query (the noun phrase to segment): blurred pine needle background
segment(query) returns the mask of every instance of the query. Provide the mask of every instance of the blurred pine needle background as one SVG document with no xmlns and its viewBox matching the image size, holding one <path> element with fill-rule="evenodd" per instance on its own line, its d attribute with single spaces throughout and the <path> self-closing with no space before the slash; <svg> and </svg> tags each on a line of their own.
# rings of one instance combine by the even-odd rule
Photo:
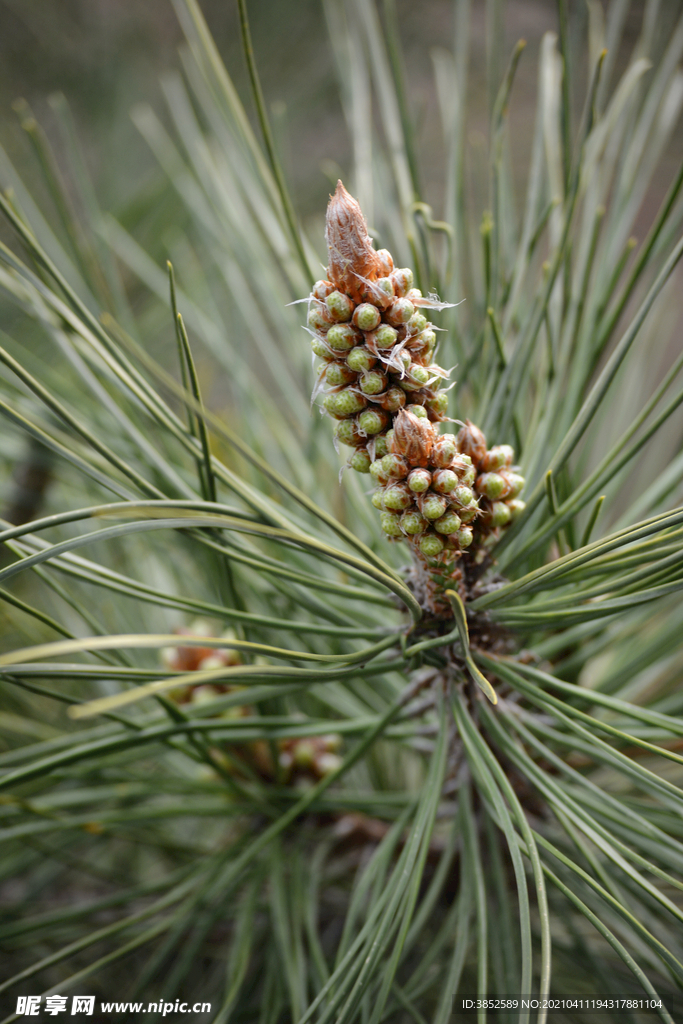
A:
<svg viewBox="0 0 683 1024">
<path fill-rule="evenodd" d="M 683 988 L 683 648 L 681 257 L 683 253 L 683 7 L 677 2 L 302 0 L 295 4 L 162 0 L 141 4 L 1 0 L 0 465 L 0 926 L 2 1022 L 14 1021 L 17 995 L 92 992 L 100 999 L 211 1001 L 213 1022 L 435 1022 L 475 1019 L 453 1013 L 455 995 L 610 995 L 655 1000 L 657 1012 L 553 1013 L 552 1023 L 681 1020 Z M 459 306 L 439 314 L 441 365 L 455 367 L 450 417 L 477 421 L 491 443 L 513 444 L 527 480 L 525 515 L 501 537 L 486 585 L 468 608 L 470 643 L 454 622 L 425 623 L 405 579 L 406 548 L 384 539 L 363 478 L 348 471 L 310 397 L 314 379 L 302 300 L 325 268 L 324 211 L 339 176 L 360 202 L 376 245 L 415 270 L 417 286 Z M 544 1011 L 480 1010 L 477 1024 L 544 1023 Z M 491 680 L 500 701 L 491 707 L 472 684 L 465 655 Z M 446 673 L 443 646 L 459 651 L 463 672 Z"/>
</svg>

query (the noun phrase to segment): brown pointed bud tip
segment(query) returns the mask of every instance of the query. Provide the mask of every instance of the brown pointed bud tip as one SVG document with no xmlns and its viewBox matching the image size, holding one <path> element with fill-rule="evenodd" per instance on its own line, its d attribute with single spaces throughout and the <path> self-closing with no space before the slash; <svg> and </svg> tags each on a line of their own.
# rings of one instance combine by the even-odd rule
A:
<svg viewBox="0 0 683 1024">
<path fill-rule="evenodd" d="M 345 189 L 342 182 L 338 181 L 337 187 L 328 204 L 326 219 L 326 238 L 328 249 L 328 277 L 337 288 L 357 301 L 361 299 L 360 289 L 364 281 L 373 281 L 382 274 L 383 264 L 368 235 L 366 223 L 359 204 Z"/>
<path fill-rule="evenodd" d="M 470 421 L 466 420 L 464 425 L 459 432 L 457 436 L 457 445 L 459 450 L 462 454 L 469 455 L 476 467 L 483 460 L 487 453 L 486 442 L 485 436 L 481 430 Z"/>
<path fill-rule="evenodd" d="M 412 466 L 426 466 L 435 440 L 435 431 L 430 421 L 419 417 L 401 408 L 394 419 L 393 430 L 392 451 L 405 457 Z"/>
</svg>

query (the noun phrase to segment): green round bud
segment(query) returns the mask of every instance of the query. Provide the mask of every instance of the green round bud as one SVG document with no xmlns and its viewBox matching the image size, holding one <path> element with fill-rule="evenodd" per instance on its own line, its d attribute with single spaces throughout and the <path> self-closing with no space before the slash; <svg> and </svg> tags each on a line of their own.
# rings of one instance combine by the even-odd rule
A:
<svg viewBox="0 0 683 1024">
<path fill-rule="evenodd" d="M 387 428 L 390 419 L 388 414 L 381 409 L 367 409 L 358 416 L 357 424 L 360 430 L 369 435 L 373 435 L 381 432 Z"/>
<path fill-rule="evenodd" d="M 328 310 L 324 303 L 313 300 L 309 306 L 307 318 L 308 326 L 312 329 L 324 333 L 330 326 L 333 322 Z"/>
<path fill-rule="evenodd" d="M 426 405 L 427 409 L 433 413 L 438 418 L 446 415 L 448 408 L 448 392 L 444 390 L 440 390 L 435 393 L 434 397 L 427 400 Z"/>
<path fill-rule="evenodd" d="M 457 532 L 456 537 L 461 548 L 467 548 L 473 543 L 473 530 L 468 526 L 462 526 Z"/>
<path fill-rule="evenodd" d="M 354 420 L 352 419 L 342 419 L 337 423 L 334 433 L 338 442 L 351 447 L 364 447 L 366 439 L 358 430 Z"/>
<path fill-rule="evenodd" d="M 367 399 L 356 391 L 350 388 L 344 388 L 343 390 L 326 396 L 323 402 L 324 408 L 332 415 L 338 418 L 345 418 L 359 412 L 364 409 L 367 404 Z"/>
<path fill-rule="evenodd" d="M 436 531 L 442 534 L 448 535 L 456 533 L 461 527 L 461 520 L 457 514 L 453 511 L 449 511 L 433 523 Z"/>
<path fill-rule="evenodd" d="M 450 495 L 462 506 L 470 506 L 475 500 L 475 495 L 471 488 L 461 484 L 455 487 L 455 491 Z"/>
<path fill-rule="evenodd" d="M 392 537 L 400 537 L 403 535 L 401 529 L 399 516 L 391 512 L 381 512 L 380 519 L 381 527 L 385 533 Z"/>
<path fill-rule="evenodd" d="M 360 473 L 367 474 L 370 472 L 371 462 L 370 456 L 365 449 L 357 449 L 351 457 L 348 463 L 349 467 Z"/>
<path fill-rule="evenodd" d="M 335 322 L 345 322 L 351 319 L 354 309 L 354 303 L 348 296 L 338 291 L 334 291 L 326 298 L 325 303 L 330 315 Z"/>
<path fill-rule="evenodd" d="M 374 454 L 376 459 L 381 459 L 390 451 L 387 442 L 387 435 L 376 435 L 374 438 Z"/>
<path fill-rule="evenodd" d="M 376 296 L 377 302 L 383 309 L 394 299 L 394 288 L 392 279 L 387 276 L 377 279 L 373 284 L 373 296 Z"/>
<path fill-rule="evenodd" d="M 417 288 L 413 288 L 409 290 L 406 296 L 412 302 L 423 297 L 421 290 Z"/>
<path fill-rule="evenodd" d="M 360 330 L 369 332 L 375 330 L 381 322 L 381 315 L 376 306 L 366 302 L 357 306 L 353 314 L 353 324 Z"/>
<path fill-rule="evenodd" d="M 511 511 L 506 503 L 501 501 L 494 501 L 491 507 L 489 522 L 491 527 L 502 527 L 508 524 L 512 520 Z"/>
<path fill-rule="evenodd" d="M 317 336 L 316 336 L 311 339 L 311 347 L 314 355 L 327 361 L 333 360 L 333 354 L 323 339 Z"/>
<path fill-rule="evenodd" d="M 430 329 L 425 329 L 421 334 L 417 335 L 410 345 L 414 358 L 424 365 L 428 365 L 433 362 L 436 345 L 436 335 L 434 331 Z"/>
<path fill-rule="evenodd" d="M 326 301 L 327 296 L 331 294 L 334 290 L 334 285 L 325 280 L 319 280 L 315 282 L 312 291 L 312 295 L 317 299 L 322 302 Z"/>
<path fill-rule="evenodd" d="M 383 489 L 378 489 L 373 492 L 371 498 L 371 502 L 376 509 L 380 510 L 380 511 L 384 509 L 383 500 Z"/>
<path fill-rule="evenodd" d="M 516 520 L 522 513 L 526 507 L 526 503 L 522 500 L 514 498 L 514 499 L 508 501 L 507 506 L 510 512 L 511 520 L 512 521 Z"/>
<path fill-rule="evenodd" d="M 517 498 L 525 486 L 525 478 L 519 474 L 518 474 L 508 470 L 501 473 L 501 474 L 507 482 L 509 486 L 509 490 L 506 496 L 508 499 Z"/>
<path fill-rule="evenodd" d="M 422 405 L 416 404 L 410 404 L 406 406 L 406 411 L 411 413 L 418 418 L 424 419 L 428 419 L 427 413 L 425 409 Z"/>
<path fill-rule="evenodd" d="M 357 331 L 354 331 L 350 324 L 335 324 L 328 332 L 326 340 L 329 346 L 337 352 L 346 352 L 360 341 L 360 336 Z"/>
<path fill-rule="evenodd" d="M 385 442 L 387 447 L 387 451 L 392 450 L 392 446 L 394 434 L 393 428 L 389 429 L 384 436 Z"/>
<path fill-rule="evenodd" d="M 391 273 L 390 277 L 392 281 L 394 293 L 398 296 L 405 296 L 408 291 L 413 287 L 413 274 L 412 270 L 408 268 L 396 269 Z"/>
<path fill-rule="evenodd" d="M 407 326 L 410 334 L 413 335 L 420 334 L 427 329 L 429 323 L 426 317 L 418 310 L 413 315 L 408 322 Z"/>
<path fill-rule="evenodd" d="M 376 460 L 370 464 L 369 473 L 377 484 L 384 485 L 388 483 L 388 477 L 383 468 L 382 460 Z"/>
<path fill-rule="evenodd" d="M 398 327 L 408 323 L 415 311 L 413 304 L 408 298 L 403 298 L 399 297 L 394 300 L 387 310 L 385 316 L 389 323 L 396 327 Z"/>
<path fill-rule="evenodd" d="M 508 485 L 504 478 L 496 473 L 484 473 L 479 476 L 476 481 L 476 488 L 479 493 L 494 501 L 504 496 L 509 489 Z"/>
<path fill-rule="evenodd" d="M 433 488 L 438 492 L 442 494 L 450 494 L 456 487 L 458 483 L 458 477 L 452 470 L 446 469 L 438 469 L 433 475 Z"/>
<path fill-rule="evenodd" d="M 334 362 L 328 364 L 325 373 L 325 380 L 331 386 L 339 386 L 350 383 L 356 379 L 356 375 L 349 367 L 342 363 Z"/>
<path fill-rule="evenodd" d="M 457 510 L 462 522 L 465 524 L 472 522 L 477 516 L 479 510 L 477 504 L 473 504 Z"/>
<path fill-rule="evenodd" d="M 326 338 L 328 345 L 334 350 L 338 352 L 346 352 L 352 348 L 361 341 L 361 337 L 357 331 L 349 324 L 335 324 L 328 330 Z"/>
<path fill-rule="evenodd" d="M 292 760 L 294 765 L 303 770 L 310 769 L 313 765 L 315 760 L 316 754 L 314 743 L 310 740 L 301 738 L 295 740 L 292 749 Z"/>
<path fill-rule="evenodd" d="M 431 453 L 431 461 L 433 465 L 439 468 L 445 468 L 450 465 L 457 453 L 456 437 L 451 434 L 444 434 L 437 438 L 433 446 Z"/>
<path fill-rule="evenodd" d="M 420 513 L 415 510 L 408 510 L 403 513 L 400 520 L 401 526 L 404 532 L 409 535 L 417 535 L 423 533 L 428 527 L 428 522 Z"/>
<path fill-rule="evenodd" d="M 436 558 L 443 550 L 445 545 L 443 540 L 437 535 L 432 533 L 428 533 L 419 538 L 418 547 L 422 554 L 429 558 Z"/>
<path fill-rule="evenodd" d="M 382 323 L 368 338 L 368 342 L 378 349 L 387 349 L 393 347 L 397 340 L 398 334 L 397 330 L 388 324 Z"/>
<path fill-rule="evenodd" d="M 500 469 L 511 466 L 514 456 L 514 451 L 512 447 L 508 445 L 498 445 L 491 448 L 487 452 L 481 463 L 481 470 L 489 472 L 494 472 Z"/>
<path fill-rule="evenodd" d="M 423 493 L 428 490 L 431 484 L 431 474 L 427 469 L 421 468 L 416 468 L 410 471 L 407 480 L 408 485 L 413 492 L 418 494 Z"/>
<path fill-rule="evenodd" d="M 432 328 L 422 331 L 420 339 L 425 350 L 432 350 L 436 347 L 437 339 L 436 333 Z"/>
<path fill-rule="evenodd" d="M 408 474 L 409 467 L 405 458 L 399 455 L 389 453 L 382 457 L 382 467 L 387 476 L 391 479 L 400 480 L 404 479 Z"/>
<path fill-rule="evenodd" d="M 414 496 L 405 483 L 392 483 L 385 489 L 383 497 L 384 504 L 387 509 L 401 511 L 407 509 L 413 504 Z"/>
<path fill-rule="evenodd" d="M 365 394 L 372 395 L 376 395 L 382 393 L 386 389 L 388 382 L 387 377 L 378 371 L 370 371 L 362 374 L 359 383 L 360 388 Z"/>
<path fill-rule="evenodd" d="M 400 382 L 400 386 L 407 391 L 413 391 L 422 389 L 427 384 L 431 377 L 431 375 L 427 368 L 413 362 L 409 368 L 406 376 Z"/>
<path fill-rule="evenodd" d="M 406 395 L 404 390 L 400 387 L 396 386 L 392 386 L 386 392 L 380 400 L 381 407 L 388 412 L 396 412 L 406 404 Z"/>
<path fill-rule="evenodd" d="M 487 472 L 495 472 L 505 467 L 505 459 L 504 454 L 500 450 L 500 446 L 495 446 L 486 452 L 480 463 L 480 470 Z"/>
<path fill-rule="evenodd" d="M 447 500 L 443 496 L 430 492 L 423 495 L 419 500 L 419 506 L 422 513 L 428 520 L 436 520 L 443 516 L 447 508 Z"/>
<path fill-rule="evenodd" d="M 470 488 L 475 482 L 477 474 L 474 466 L 470 464 L 459 475 L 462 483 Z"/>
<path fill-rule="evenodd" d="M 369 371 L 377 363 L 377 357 L 364 346 L 355 346 L 348 354 L 346 361 L 350 369 L 356 372 L 362 372 Z"/>
<path fill-rule="evenodd" d="M 344 414 L 338 414 L 336 405 L 337 399 L 337 394 L 328 394 L 323 398 L 322 405 L 323 409 L 331 416 L 340 419 L 344 419 Z"/>
</svg>

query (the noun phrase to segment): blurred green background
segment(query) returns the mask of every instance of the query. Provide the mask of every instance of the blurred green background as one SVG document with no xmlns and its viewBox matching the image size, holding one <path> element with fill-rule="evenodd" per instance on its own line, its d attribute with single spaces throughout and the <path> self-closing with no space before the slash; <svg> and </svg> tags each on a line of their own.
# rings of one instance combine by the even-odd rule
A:
<svg viewBox="0 0 683 1024">
<path fill-rule="evenodd" d="M 162 76 L 180 65 L 177 49 L 183 45 L 182 33 L 170 0 L 0 0 L 0 42 L 1 138 L 10 158 L 23 169 L 29 161 L 29 148 L 10 105 L 19 97 L 26 99 L 54 142 L 49 95 L 61 90 L 69 100 L 104 209 L 120 207 L 156 172 L 156 163 L 128 114 L 135 103 L 149 102 L 163 112 Z M 327 40 L 324 5 L 320 0 L 254 0 L 249 7 L 254 46 L 282 155 L 299 209 L 305 215 L 322 213 L 332 179 L 349 164 L 349 145 L 331 51 Z M 399 0 L 396 4 L 413 114 L 419 124 L 424 163 L 426 198 L 438 204 L 438 185 L 444 161 L 427 156 L 441 145 L 431 52 L 435 47 L 452 45 L 455 6 L 448 0 Z M 527 59 L 523 59 L 516 84 L 513 116 L 523 153 L 535 92 L 536 52 L 543 33 L 558 26 L 555 0 L 514 0 L 503 9 L 509 48 L 522 36 L 528 41 Z M 206 0 L 201 5 L 223 58 L 250 110 L 245 64 L 241 53 L 236 3 Z M 473 122 L 470 144 L 483 145 L 487 88 L 485 66 L 487 2 L 473 4 L 473 48 L 470 56 L 475 106 L 482 114 L 481 129 Z M 573 17 L 577 38 L 585 33 L 585 13 L 580 2 Z M 635 3 L 628 19 L 633 22 L 633 38 L 641 20 Z"/>
<path fill-rule="evenodd" d="M 37 174 L 33 180 L 30 148 L 11 104 L 24 97 L 58 149 L 59 141 L 49 100 L 51 94 L 63 91 L 71 107 L 102 207 L 117 213 L 143 188 L 152 188 L 158 174 L 156 161 L 129 116 L 134 104 L 148 102 L 163 114 L 163 76 L 179 68 L 183 35 L 170 0 L 0 0 L 0 141 L 12 161 L 41 194 Z M 319 0 L 253 0 L 249 7 L 254 46 L 282 157 L 300 214 L 322 216 L 330 184 L 349 166 L 350 152 L 333 59 L 327 38 L 324 3 Z M 487 14 L 499 8 L 508 52 L 520 37 L 528 42 L 515 82 L 511 113 L 519 183 L 524 180 L 536 93 L 536 58 L 542 35 L 558 26 L 556 0 L 511 0 L 504 4 L 478 0 L 472 7 L 470 148 L 484 150 L 488 86 L 486 80 Z M 432 59 L 434 48 L 453 46 L 455 4 L 447 0 L 393 0 L 378 7 L 397 14 L 412 116 L 418 124 L 423 160 L 423 197 L 439 211 L 444 162 L 440 157 L 440 131 Z M 225 0 L 204 0 L 201 6 L 226 64 L 250 111 L 246 69 L 240 46 L 236 4 Z M 613 73 L 616 77 L 640 31 L 645 1 L 623 3 L 625 26 L 622 48 Z M 586 51 L 587 5 L 582 1 L 569 4 L 570 27 L 577 53 Z M 657 32 L 664 42 L 681 8 L 675 0 L 659 5 Z M 660 187 L 664 189 L 683 149 L 680 129 L 675 148 L 659 168 Z M 585 85 L 579 64 L 574 89 L 580 96 Z"/>
</svg>

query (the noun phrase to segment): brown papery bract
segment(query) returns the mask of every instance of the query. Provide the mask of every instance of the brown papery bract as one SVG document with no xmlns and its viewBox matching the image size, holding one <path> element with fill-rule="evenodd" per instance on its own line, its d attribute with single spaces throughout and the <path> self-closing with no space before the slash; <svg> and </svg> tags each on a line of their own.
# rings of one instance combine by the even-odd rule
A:
<svg viewBox="0 0 683 1024">
<path fill-rule="evenodd" d="M 372 282 L 382 275 L 382 261 L 373 247 L 359 203 L 347 191 L 339 180 L 336 189 L 328 204 L 326 219 L 326 238 L 328 249 L 328 278 L 335 286 L 358 302 L 362 301 L 366 293 L 365 282 Z"/>
<path fill-rule="evenodd" d="M 487 454 L 486 439 L 482 431 L 468 419 L 457 435 L 457 445 L 460 452 L 467 455 L 471 458 L 474 465 L 478 467 Z"/>
<path fill-rule="evenodd" d="M 432 424 L 426 419 L 419 417 L 401 408 L 398 412 L 394 421 L 394 431 L 392 445 L 392 450 L 397 454 L 404 456 L 412 466 L 424 467 L 428 465 L 430 455 L 436 436 Z"/>
</svg>

